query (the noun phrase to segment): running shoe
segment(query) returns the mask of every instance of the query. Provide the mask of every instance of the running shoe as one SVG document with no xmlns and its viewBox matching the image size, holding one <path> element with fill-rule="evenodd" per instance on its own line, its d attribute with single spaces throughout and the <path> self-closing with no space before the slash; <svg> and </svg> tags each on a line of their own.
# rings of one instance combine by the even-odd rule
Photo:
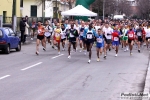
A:
<svg viewBox="0 0 150 100">
<path fill-rule="evenodd" d="M 105 54 L 104 58 L 105 60 L 107 56 Z"/>
<path fill-rule="evenodd" d="M 100 58 L 97 58 L 97 62 L 101 61 L 100 60 Z"/>
<path fill-rule="evenodd" d="M 117 55 L 116 53 L 115 57 L 119 56 Z"/>
<path fill-rule="evenodd" d="M 40 52 L 36 51 L 36 55 L 39 55 L 39 53 Z"/>
<path fill-rule="evenodd" d="M 71 56 L 69 54 L 68 59 L 71 59 Z"/>
<path fill-rule="evenodd" d="M 91 62 L 91 60 L 88 60 L 89 65 Z"/>
<path fill-rule="evenodd" d="M 45 50 L 47 49 L 43 48 L 44 51 L 47 51 Z"/>
</svg>

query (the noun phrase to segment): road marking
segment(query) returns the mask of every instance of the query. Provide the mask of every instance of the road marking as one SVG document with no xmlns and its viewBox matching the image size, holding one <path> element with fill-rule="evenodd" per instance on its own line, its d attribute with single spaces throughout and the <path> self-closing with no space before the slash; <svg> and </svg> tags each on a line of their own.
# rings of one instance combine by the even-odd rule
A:
<svg viewBox="0 0 150 100">
<path fill-rule="evenodd" d="M 57 58 L 64 55 L 65 54 L 61 54 L 59 55 L 51 58 L 53 59 Z"/>
<path fill-rule="evenodd" d="M 11 75 L 6 75 L 2 77 L 0 77 L 0 81 L 1 80 L 10 76 Z"/>
<path fill-rule="evenodd" d="M 23 71 L 29 69 L 38 65 L 42 64 L 42 62 L 40 62 L 38 63 L 25 68 L 21 69 Z"/>
</svg>

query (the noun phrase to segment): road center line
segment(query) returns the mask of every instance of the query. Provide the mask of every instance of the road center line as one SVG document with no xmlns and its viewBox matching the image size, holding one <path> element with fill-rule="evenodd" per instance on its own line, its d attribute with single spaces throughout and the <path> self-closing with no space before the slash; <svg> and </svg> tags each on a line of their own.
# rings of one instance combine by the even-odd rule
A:
<svg viewBox="0 0 150 100">
<path fill-rule="evenodd" d="M 6 75 L 2 77 L 0 77 L 0 81 L 1 80 L 10 76 L 11 75 Z"/>
<path fill-rule="evenodd" d="M 53 59 L 57 58 L 64 55 L 65 54 L 61 54 L 59 55 L 51 58 Z"/>
<path fill-rule="evenodd" d="M 21 69 L 23 71 L 29 69 L 38 65 L 42 64 L 42 62 L 40 62 L 38 63 L 25 68 Z"/>
</svg>

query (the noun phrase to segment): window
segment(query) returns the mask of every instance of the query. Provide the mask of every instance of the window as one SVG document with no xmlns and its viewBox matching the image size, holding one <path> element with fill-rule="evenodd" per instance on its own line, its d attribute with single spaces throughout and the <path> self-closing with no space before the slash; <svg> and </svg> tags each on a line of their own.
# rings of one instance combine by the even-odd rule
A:
<svg viewBox="0 0 150 100">
<path fill-rule="evenodd" d="M 31 15 L 30 13 L 31 17 L 37 17 L 37 5 L 31 5 Z"/>
<path fill-rule="evenodd" d="M 6 15 L 7 11 L 3 11 L 3 23 L 7 22 L 6 21 Z"/>
<path fill-rule="evenodd" d="M 9 28 L 8 31 L 9 29 L 10 34 L 14 34 L 13 30 Z"/>
<path fill-rule="evenodd" d="M 10 33 L 8 29 L 6 28 L 4 28 L 4 30 L 7 36 L 10 36 Z"/>
<path fill-rule="evenodd" d="M 23 7 L 23 0 L 20 0 L 20 7 Z"/>
</svg>

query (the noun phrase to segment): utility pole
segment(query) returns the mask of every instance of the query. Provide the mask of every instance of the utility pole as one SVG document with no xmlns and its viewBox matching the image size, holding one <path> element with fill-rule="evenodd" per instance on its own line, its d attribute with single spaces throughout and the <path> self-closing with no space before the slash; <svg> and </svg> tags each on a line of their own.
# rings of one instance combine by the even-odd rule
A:
<svg viewBox="0 0 150 100">
<path fill-rule="evenodd" d="M 15 24 L 14 20 L 14 16 L 16 16 L 16 0 L 13 0 L 12 9 L 12 29 L 15 30 L 14 27 L 14 22 Z"/>
<path fill-rule="evenodd" d="M 103 0 L 103 21 L 105 18 L 105 0 Z"/>
<path fill-rule="evenodd" d="M 56 20 L 58 17 L 58 3 L 57 5 L 58 1 L 59 0 L 56 0 L 56 5 L 55 3 L 56 11 Z"/>
</svg>

